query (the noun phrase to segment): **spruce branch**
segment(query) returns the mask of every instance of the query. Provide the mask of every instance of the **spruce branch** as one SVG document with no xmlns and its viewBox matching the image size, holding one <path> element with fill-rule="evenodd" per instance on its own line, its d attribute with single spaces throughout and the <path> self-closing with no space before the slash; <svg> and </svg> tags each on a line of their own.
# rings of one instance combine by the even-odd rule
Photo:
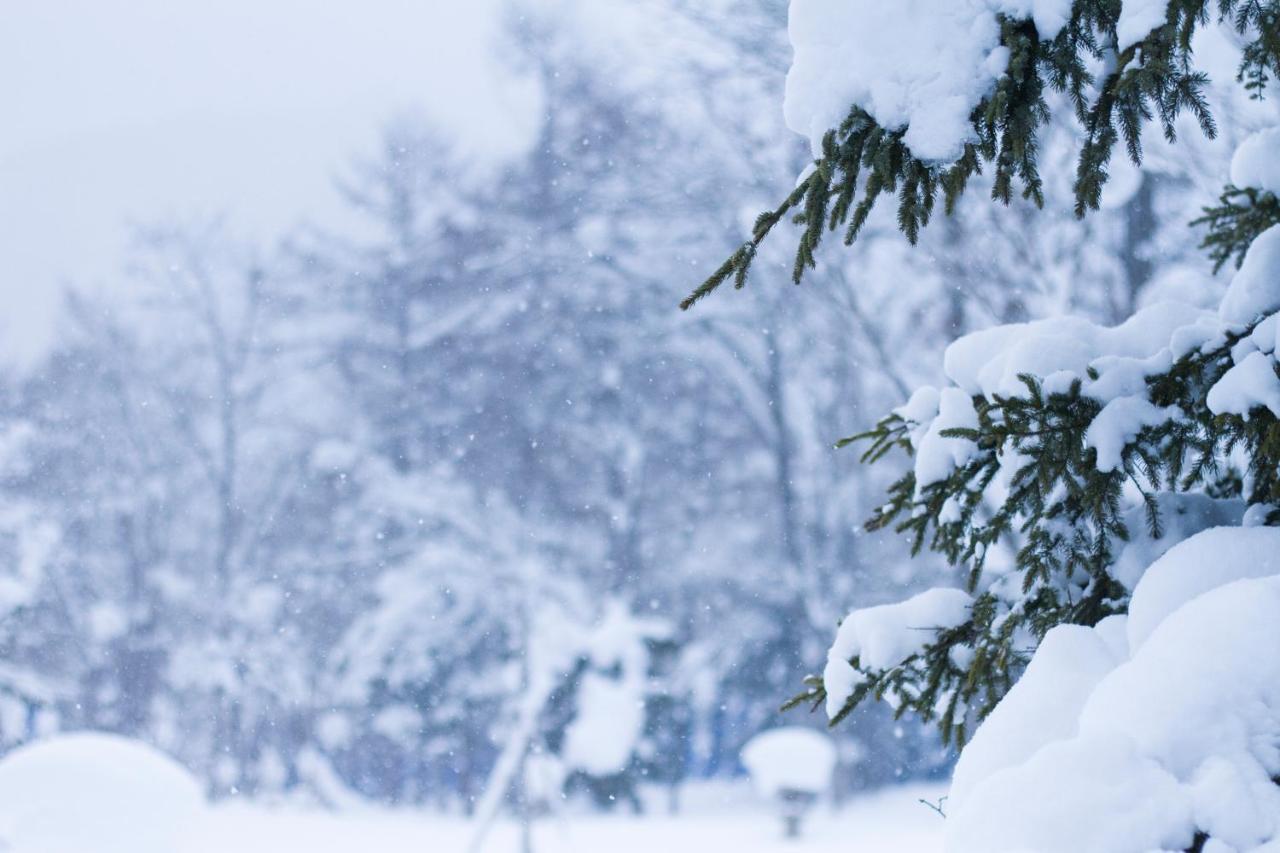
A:
<svg viewBox="0 0 1280 853">
<path fill-rule="evenodd" d="M 1237 269 L 1243 261 L 1246 250 L 1255 238 L 1264 231 L 1280 222 L 1280 201 L 1273 193 L 1228 185 L 1220 197 L 1217 205 L 1203 208 L 1203 215 L 1191 222 L 1193 226 L 1206 225 L 1208 230 L 1201 244 L 1202 248 L 1208 249 L 1216 272 L 1229 261 L 1233 261 Z"/>
<path fill-rule="evenodd" d="M 800 229 L 791 275 L 798 285 L 808 269 L 816 268 L 818 250 L 826 232 L 842 228 L 846 246 L 856 240 L 878 201 L 885 195 L 895 196 L 898 227 L 913 245 L 930 220 L 940 191 L 945 214 L 951 214 L 971 179 L 992 167 L 992 198 L 1008 205 L 1016 191 L 1040 207 L 1045 203 L 1039 169 L 1039 133 L 1052 116 L 1045 96 L 1047 88 L 1066 94 L 1086 134 L 1077 157 L 1074 188 L 1076 216 L 1098 209 L 1115 145 L 1123 140 L 1127 156 L 1136 164 L 1142 163 L 1142 129 L 1156 121 L 1167 139 L 1176 140 L 1176 119 L 1185 112 L 1193 116 L 1206 136 L 1216 135 L 1216 125 L 1204 93 L 1209 78 L 1195 66 L 1191 46 L 1195 31 L 1215 18 L 1239 32 L 1245 41 L 1238 77 L 1253 96 L 1260 97 L 1267 82 L 1280 73 L 1280 0 L 1170 0 L 1166 20 L 1135 44 L 1116 50 L 1119 4 L 1112 0 L 1075 0 L 1068 24 L 1052 39 L 1042 38 L 1031 20 L 1000 16 L 1000 43 L 1010 51 L 1005 72 L 970 114 L 971 139 L 952 163 L 918 159 L 903 141 L 907 127 L 885 128 L 857 104 L 839 126 L 827 132 L 811 170 L 779 206 L 758 218 L 751 237 L 680 304 L 685 310 L 732 278 L 741 289 L 763 241 L 788 213 Z M 1089 65 L 1103 60 L 1109 69 L 1097 87 Z"/>
<path fill-rule="evenodd" d="M 1201 489 L 1216 497 L 1242 497 L 1251 503 L 1280 504 L 1280 419 L 1260 406 L 1246 416 L 1211 414 L 1205 401 L 1209 390 L 1233 364 L 1231 351 L 1253 329 L 1244 329 L 1205 351 L 1194 351 L 1147 380 L 1146 396 L 1155 406 L 1176 408 L 1180 416 L 1143 429 L 1123 447 L 1119 469 L 1101 472 L 1085 434 L 1103 406 L 1085 393 L 1079 379 L 1064 390 L 1048 392 L 1035 376 L 1022 375 L 1019 393 L 974 398 L 978 427 L 941 430 L 941 437 L 971 441 L 976 451 L 944 480 L 920 488 L 910 469 L 889 487 L 887 500 L 864 524 L 868 530 L 891 528 L 910 537 L 914 553 L 926 549 L 967 570 L 967 590 L 976 597 L 968 622 L 939 632 L 920 651 L 884 670 L 866 670 L 855 657 L 850 662 L 863 677 L 831 722 L 836 725 L 864 701 L 893 696 L 896 715 L 910 713 L 938 725 L 944 738 L 959 745 L 1004 695 L 1028 658 L 1027 638 L 1034 644 L 1059 624 L 1091 625 L 1127 609 L 1129 592 L 1111 572 L 1120 550 L 1134 535 L 1126 520 L 1125 488 L 1133 488 L 1141 501 L 1141 526 L 1152 539 L 1165 534 L 1156 492 Z M 878 462 L 895 449 L 914 455 L 910 435 L 919 426 L 893 413 L 868 431 L 841 441 L 840 446 L 864 442 L 863 461 Z M 1005 573 L 986 572 L 987 557 L 998 543 L 1017 544 L 1012 569 L 1018 592 L 1011 596 Z M 807 702 L 817 707 L 827 697 L 820 678 L 812 677 L 788 707 Z M 1244 479 L 1220 464 L 1235 454 L 1249 460 Z M 1002 498 L 993 510 L 987 499 L 991 485 L 1003 474 Z"/>
</svg>

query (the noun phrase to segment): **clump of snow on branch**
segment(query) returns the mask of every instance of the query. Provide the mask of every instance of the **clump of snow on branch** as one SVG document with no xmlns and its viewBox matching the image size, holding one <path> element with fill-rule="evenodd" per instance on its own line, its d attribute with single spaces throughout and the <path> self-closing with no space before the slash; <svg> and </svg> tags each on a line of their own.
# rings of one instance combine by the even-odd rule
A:
<svg viewBox="0 0 1280 853">
<path fill-rule="evenodd" d="M 1005 70 L 1009 51 L 999 45 L 998 14 L 1033 18 L 1042 38 L 1053 38 L 1066 23 L 1070 10 L 1070 0 L 914 0 L 906 4 L 856 0 L 792 0 L 789 33 L 796 54 L 787 80 L 784 110 L 788 126 L 811 139 L 816 151 L 825 132 L 845 120 L 851 103 L 857 103 L 886 128 L 908 127 L 903 141 L 920 159 L 944 161 L 957 158 L 966 142 L 973 141 L 969 114 Z"/>
<path fill-rule="evenodd" d="M 976 448 L 971 441 L 943 435 L 943 431 L 960 428 L 977 429 L 978 417 L 970 396 L 957 388 L 945 388 L 937 395 L 938 403 L 936 412 L 918 440 L 914 442 L 916 449 L 915 471 L 917 488 L 921 488 L 946 479 L 955 468 L 962 466 L 971 458 Z"/>
<path fill-rule="evenodd" d="M 829 652 L 823 681 L 827 693 L 826 706 L 829 716 L 836 716 L 864 677 L 849 661 L 857 657 L 861 669 L 882 670 L 894 666 L 918 652 L 935 639 L 937 631 L 953 627 L 967 620 L 972 602 L 970 595 L 958 589 L 935 588 L 898 603 L 858 609 L 850 613 L 841 624 Z"/>
<path fill-rule="evenodd" d="M 1269 192 L 1280 196 L 1280 158 L 1277 158 L 1275 152 L 1280 149 L 1280 128 L 1273 127 L 1256 132 L 1238 146 L 1231 162 L 1230 173 L 1231 183 L 1238 188 L 1250 187 L 1262 192 Z"/>
<path fill-rule="evenodd" d="M 970 397 L 990 400 L 1027 394 L 1022 375 L 1038 377 L 1045 393 L 1063 393 L 1078 381 L 1082 395 L 1104 406 L 1086 429 L 1086 444 L 1097 451 L 1097 468 L 1105 473 L 1121 467 L 1124 448 L 1134 442 L 1142 430 L 1182 416 L 1175 407 L 1157 407 L 1148 397 L 1147 378 L 1169 371 L 1178 358 L 1227 341 L 1227 334 L 1253 330 L 1232 349 L 1233 365 L 1208 392 L 1207 405 L 1214 414 L 1248 415 L 1261 406 L 1280 416 L 1280 381 L 1275 372 L 1278 322 L 1274 312 L 1280 311 L 1280 226 L 1274 226 L 1256 239 L 1233 278 L 1216 314 L 1185 304 L 1164 301 L 1145 307 L 1119 326 L 1105 327 L 1077 317 L 1060 317 L 981 330 L 962 337 L 946 348 L 944 371 L 954 387 L 920 390 L 896 413 L 914 425 L 910 436 L 916 450 L 915 471 L 918 489 L 943 480 L 971 458 L 977 447 L 968 439 L 942 436 L 943 430 L 977 425 Z"/>
<path fill-rule="evenodd" d="M 1273 357 L 1261 352 L 1251 352 L 1226 372 L 1210 390 L 1206 401 L 1210 411 L 1216 414 L 1233 413 L 1248 417 L 1254 407 L 1264 407 L 1280 417 L 1280 382 L 1275 375 Z"/>
<path fill-rule="evenodd" d="M 1097 469 L 1104 472 L 1113 471 L 1121 466 L 1123 448 L 1135 440 L 1143 428 L 1157 426 L 1178 416 L 1177 407 L 1157 407 L 1141 397 L 1130 396 L 1118 398 L 1109 402 L 1092 422 L 1086 431 L 1086 446 L 1096 449 L 1097 457 Z"/>
<path fill-rule="evenodd" d="M 1116 26 L 1116 31 L 1119 50 L 1124 50 L 1142 40 L 1154 29 L 1165 23 L 1169 0 L 1123 0 Z"/>
<path fill-rule="evenodd" d="M 1226 324 L 1247 325 L 1270 313 L 1280 309 L 1280 276 L 1275 275 L 1280 268 L 1280 225 L 1269 228 L 1253 241 L 1220 306 L 1220 316 Z M 1279 149 L 1272 148 L 1272 156 L 1276 158 Z"/>
<path fill-rule="evenodd" d="M 1165 370 L 1172 362 L 1173 354 L 1161 352 L 1170 347 L 1172 335 L 1184 328 L 1195 328 L 1210 315 L 1194 307 L 1172 302 L 1160 302 L 1142 309 L 1119 326 L 1105 327 L 1077 317 L 1058 317 L 1026 323 L 999 326 L 965 335 L 946 348 L 944 368 L 948 378 L 967 393 L 977 396 L 1011 395 L 1026 391 L 1018 376 L 1029 373 L 1045 380 L 1046 390 L 1065 390 L 1074 378 L 1087 381 L 1085 391 L 1103 403 L 1139 385 L 1146 376 Z M 1090 380 L 1086 373 L 1091 366 L 1102 374 L 1097 380 Z"/>
<path fill-rule="evenodd" d="M 1154 406 L 1146 397 L 1146 378 L 1167 371 L 1179 356 L 1222 338 L 1222 330 L 1211 312 L 1175 302 L 1161 302 L 1144 308 L 1118 327 L 1105 327 L 1077 317 L 1061 317 L 1026 323 L 1005 325 L 975 332 L 957 340 L 946 349 L 943 368 L 955 387 L 919 389 L 896 413 L 912 424 L 916 485 L 919 490 L 946 479 L 976 453 L 976 446 L 969 439 L 942 435 L 945 430 L 977 427 L 978 421 L 972 398 L 1025 395 L 1024 374 L 1041 378 L 1046 393 L 1064 392 L 1080 380 L 1082 394 L 1105 405 L 1087 431 L 1087 443 L 1098 451 L 1098 469 L 1108 472 L 1120 466 L 1122 449 L 1134 440 L 1143 428 L 1157 425 L 1179 414 L 1175 409 Z"/>
</svg>

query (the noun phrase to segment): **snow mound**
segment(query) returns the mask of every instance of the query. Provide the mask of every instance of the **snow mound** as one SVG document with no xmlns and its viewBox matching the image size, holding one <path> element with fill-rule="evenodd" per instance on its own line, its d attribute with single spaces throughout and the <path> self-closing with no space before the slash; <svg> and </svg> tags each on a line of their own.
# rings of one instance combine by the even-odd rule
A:
<svg viewBox="0 0 1280 853">
<path fill-rule="evenodd" d="M 995 776 L 973 794 L 963 806 L 949 813 L 945 849 L 950 853 L 1142 853 L 1160 850 L 1182 850 L 1190 846 L 1193 833 L 1188 799 L 1175 780 L 1156 763 L 1139 755 L 1132 743 L 1121 737 L 1076 739 L 1048 744 L 1028 761 Z"/>
<path fill-rule="evenodd" d="M 1105 631 L 1073 627 L 1049 632 L 1025 675 L 979 729 L 957 766 L 946 848 L 950 853 L 1096 851 L 1120 853 L 1188 849 L 1196 832 L 1206 832 L 1215 844 L 1204 849 L 1257 850 L 1280 841 L 1280 788 L 1273 780 L 1280 772 L 1280 528 L 1210 528 L 1169 549 L 1144 574 L 1134 590 L 1128 626 L 1132 658 L 1118 661 L 1113 643 L 1103 643 Z"/>
<path fill-rule="evenodd" d="M 1139 749 L 1186 785 L 1198 827 L 1243 851 L 1275 837 L 1280 816 L 1280 788 L 1270 778 L 1280 772 L 1280 576 L 1230 582 L 1193 599 L 1167 617 L 1129 661 L 1106 678 L 1091 695 L 1080 716 L 1081 733 L 1115 732 L 1129 737 Z M 1205 781 L 1233 779 L 1230 788 Z M 1239 796 L 1221 797 L 1223 791 L 1236 791 Z"/>
<path fill-rule="evenodd" d="M 1275 153 L 1280 150 L 1280 126 L 1256 132 L 1239 145 L 1232 159 L 1230 170 L 1230 181 L 1236 187 L 1250 187 L 1280 196 L 1280 160 Z"/>
<path fill-rule="evenodd" d="M 205 808 L 201 786 L 184 768 L 154 748 L 119 736 L 95 733 L 79 733 L 58 736 L 22 747 L 0 760 L 0 837 L 17 853 L 176 853 L 181 838 Z"/>
<path fill-rule="evenodd" d="M 742 749 L 741 758 L 759 792 L 765 797 L 773 797 L 785 790 L 791 790 L 819 794 L 828 789 L 837 758 L 835 746 L 828 736 L 809 728 L 791 726 L 772 729 L 755 736 Z"/>
<path fill-rule="evenodd" d="M 826 708 L 829 716 L 835 717 L 863 677 L 848 662 L 856 656 L 864 669 L 877 670 L 889 668 L 921 650 L 934 639 L 936 630 L 952 628 L 967 621 L 973 598 L 961 590 L 949 588 L 933 588 L 902 602 L 854 610 L 842 622 L 829 652 L 824 675 L 824 685 L 827 693 Z"/>
<path fill-rule="evenodd" d="M 961 805 L 979 783 L 1001 769 L 1022 763 L 1048 744 L 1074 736 L 1080 711 L 1090 691 L 1120 662 L 1104 640 L 1094 629 L 1075 625 L 1060 625 L 1048 632 L 1024 674 L 982 724 L 961 755 L 954 772 L 949 801 L 954 806 Z"/>
<path fill-rule="evenodd" d="M 1235 580 L 1280 575 L 1280 527 L 1216 527 L 1202 532 L 1174 546 L 1152 564 L 1135 586 L 1129 610 L 1128 631 L 1130 649 L 1136 651 L 1144 644 L 1156 628 L 1172 613 L 1187 602 L 1212 589 Z"/>
<path fill-rule="evenodd" d="M 1264 316 L 1280 309 L 1280 225 L 1274 225 L 1256 238 L 1250 246 L 1241 267 L 1234 276 L 1220 306 L 1220 315 L 1223 322 L 1238 326 L 1245 326 Z"/>
<path fill-rule="evenodd" d="M 998 12 L 1021 17 L 1033 16 L 1042 35 L 1050 38 L 1064 26 L 1070 9 L 1070 0 L 906 0 L 890 4 L 871 0 L 792 0 L 788 27 L 795 57 L 787 78 L 784 111 L 789 128 L 809 137 L 817 153 L 824 133 L 842 122 L 855 102 L 886 128 L 907 128 L 904 141 L 917 158 L 940 161 L 954 160 L 973 137 L 969 117 L 972 110 L 1005 71 L 1009 51 L 999 45 Z"/>
</svg>

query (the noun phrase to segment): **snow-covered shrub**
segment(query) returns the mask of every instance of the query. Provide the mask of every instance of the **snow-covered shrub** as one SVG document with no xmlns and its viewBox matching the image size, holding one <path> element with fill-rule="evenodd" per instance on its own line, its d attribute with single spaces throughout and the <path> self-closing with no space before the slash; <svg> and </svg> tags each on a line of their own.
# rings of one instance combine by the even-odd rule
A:
<svg viewBox="0 0 1280 853">
<path fill-rule="evenodd" d="M 667 638 L 672 630 L 665 621 L 637 616 L 619 599 L 607 599 L 596 621 L 584 625 L 564 609 L 546 604 L 528 630 L 517 713 L 507 723 L 503 746 L 476 810 L 478 818 L 474 849 L 479 848 L 507 794 L 516 793 L 527 819 L 576 786 L 587 789 L 602 806 L 627 800 L 638 812 L 640 803 L 630 771 L 637 762 L 650 688 L 649 673 L 650 644 Z"/>
<path fill-rule="evenodd" d="M 57 736 L 22 747 L 0 760 L 0 838 L 3 849 L 44 853 L 174 853 L 205 806 L 202 787 L 181 765 L 149 746 L 117 736 L 94 733 L 79 733 Z"/>
<path fill-rule="evenodd" d="M 551 740 L 559 742 L 559 755 L 567 772 L 569 785 L 584 788 L 601 804 L 607 805 L 624 800 L 639 809 L 632 771 L 639 760 L 652 688 L 650 679 L 652 645 L 669 637 L 671 627 L 661 620 L 637 617 L 620 601 L 610 599 L 596 625 L 575 632 L 567 659 L 574 661 L 569 678 L 558 693 L 571 714 L 562 731 L 551 733 Z"/>
</svg>

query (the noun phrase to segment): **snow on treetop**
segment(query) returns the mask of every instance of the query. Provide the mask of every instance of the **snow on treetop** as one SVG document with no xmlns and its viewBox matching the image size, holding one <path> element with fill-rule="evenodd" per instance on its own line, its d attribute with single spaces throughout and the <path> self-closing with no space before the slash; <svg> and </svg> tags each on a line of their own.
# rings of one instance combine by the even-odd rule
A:
<svg viewBox="0 0 1280 853">
<path fill-rule="evenodd" d="M 772 797 L 785 790 L 791 790 L 819 794 L 829 787 L 837 757 L 835 747 L 829 737 L 810 728 L 790 726 L 768 730 L 755 736 L 742 749 L 741 758 L 762 796 Z"/>
<path fill-rule="evenodd" d="M 890 4 L 873 0 L 791 0 L 789 31 L 795 54 L 787 80 L 784 110 L 788 126 L 810 138 L 816 151 L 825 132 L 842 122 L 855 102 L 887 128 L 909 127 L 903 141 L 921 160 L 954 160 L 972 137 L 969 114 L 1005 70 L 1007 51 L 999 46 L 998 13 L 1033 18 L 1042 37 L 1051 38 L 1066 24 L 1071 5 L 1069 0 L 902 0 Z"/>
</svg>

